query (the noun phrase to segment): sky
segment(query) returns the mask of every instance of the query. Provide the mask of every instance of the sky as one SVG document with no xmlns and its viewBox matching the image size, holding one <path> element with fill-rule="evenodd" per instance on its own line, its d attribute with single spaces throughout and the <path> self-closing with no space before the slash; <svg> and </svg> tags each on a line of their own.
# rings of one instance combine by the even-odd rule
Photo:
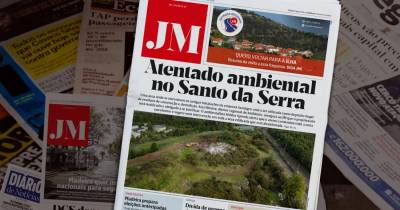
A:
<svg viewBox="0 0 400 210">
<path fill-rule="evenodd" d="M 301 31 L 314 33 L 320 35 L 322 35 L 328 37 L 330 24 L 330 21 L 311 18 L 300 17 L 296 16 L 279 14 L 274 13 L 262 12 L 252 11 L 255 13 L 261 16 L 263 16 L 272 20 L 279 23 L 283 24 L 287 26 Z M 226 10 L 230 9 L 235 10 L 235 8 L 219 7 L 218 6 L 214 8 L 217 9 L 222 10 Z M 303 28 L 303 20 L 305 25 Z M 314 22 L 314 23 L 310 23 L 310 22 Z M 315 23 L 316 21 L 317 23 L 316 25 Z M 320 28 L 316 28 L 316 26 L 318 27 Z M 306 26 L 309 25 L 308 27 Z"/>
<path fill-rule="evenodd" d="M 261 12 L 254 12 L 259 15 L 260 15 L 287 26 L 293 28 L 303 31 L 307 32 L 311 32 L 320 35 L 328 36 L 329 30 L 330 22 L 326 20 L 321 20 L 317 19 L 300 17 L 287 15 L 278 14 Z M 310 27 L 307 27 L 307 25 L 316 26 L 321 28 Z M 303 21 L 305 21 L 305 27 L 302 27 Z M 318 22 L 318 24 L 314 24 L 309 22 Z"/>
<path fill-rule="evenodd" d="M 288 15 L 284 15 L 271 13 L 259 12 L 254 12 L 257 14 L 265 17 L 277 22 L 285 25 L 289 27 L 294 28 L 301 31 L 310 32 L 314 33 L 319 35 L 328 36 L 329 30 L 330 22 L 326 20 L 322 20 L 310 18 L 300 17 Z M 302 26 L 303 22 L 303 20 L 305 25 L 304 27 Z M 307 25 L 311 26 L 312 27 L 307 27 Z M 316 21 L 319 24 L 315 24 Z M 314 22 L 315 23 L 310 23 L 310 22 Z M 320 28 L 315 28 L 318 27 Z"/>
</svg>

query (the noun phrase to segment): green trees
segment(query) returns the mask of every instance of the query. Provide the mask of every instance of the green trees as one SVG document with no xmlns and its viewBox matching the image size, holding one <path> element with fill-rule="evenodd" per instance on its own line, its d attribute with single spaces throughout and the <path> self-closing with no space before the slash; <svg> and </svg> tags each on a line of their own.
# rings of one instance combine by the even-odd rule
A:
<svg viewBox="0 0 400 210">
<path fill-rule="evenodd" d="M 268 131 L 289 154 L 293 157 L 297 159 L 300 163 L 304 167 L 309 170 L 311 169 L 313 149 L 314 144 L 315 136 L 314 134 L 304 133 L 274 129 L 269 129 Z"/>
<path fill-rule="evenodd" d="M 193 166 L 197 166 L 199 162 L 199 156 L 196 152 L 192 152 L 194 151 L 188 149 L 188 150 L 183 151 L 183 160 L 181 160 L 185 163 L 189 164 Z"/>
<path fill-rule="evenodd" d="M 283 188 L 283 192 L 282 192 L 285 204 L 289 207 L 294 208 L 304 208 L 304 203 L 303 201 L 306 189 L 305 188 L 305 181 L 303 177 L 298 173 L 294 173 L 293 175 L 288 178 Z"/>
<path fill-rule="evenodd" d="M 150 147 L 149 152 L 154 152 L 159 150 L 158 144 L 154 142 L 153 142 Z"/>
<path fill-rule="evenodd" d="M 325 60 L 328 37 L 308 32 L 300 31 L 294 28 L 289 27 L 255 13 L 244 10 L 237 10 L 242 14 L 246 27 L 237 37 L 237 41 L 249 40 L 255 43 L 262 43 L 268 45 L 273 45 L 279 47 L 297 49 L 302 51 L 311 50 L 314 54 L 313 58 Z M 215 9 L 213 15 L 213 20 L 217 19 L 220 14 L 223 10 Z M 212 36 L 215 37 L 224 37 L 216 29 Z M 217 28 L 216 23 L 218 21 L 213 21 L 213 25 L 212 28 Z"/>
<path fill-rule="evenodd" d="M 208 197 L 224 199 L 240 201 L 246 201 L 246 200 L 240 190 L 240 189 L 236 188 L 233 184 L 225 181 L 219 180 L 215 177 L 213 177 L 200 182 L 198 182 L 193 184 L 193 185 L 185 194 L 201 196 Z"/>
<path fill-rule="evenodd" d="M 174 116 L 158 114 L 142 112 L 135 112 L 133 122 L 137 125 L 144 124 L 144 123 L 148 124 L 149 129 L 150 128 L 149 124 L 154 125 L 160 124 L 168 127 L 181 128 L 179 129 L 185 128 L 189 128 L 196 131 L 206 131 L 223 130 L 225 129 L 232 130 L 234 125 L 228 123 L 205 120 L 202 120 L 190 118 Z"/>
<path fill-rule="evenodd" d="M 137 157 L 139 157 L 145 155 L 149 153 L 152 153 L 158 151 L 160 149 L 158 144 L 154 142 L 147 148 L 141 149 L 133 148 L 135 147 L 131 148 L 128 154 L 128 159 L 133 159 Z"/>
</svg>

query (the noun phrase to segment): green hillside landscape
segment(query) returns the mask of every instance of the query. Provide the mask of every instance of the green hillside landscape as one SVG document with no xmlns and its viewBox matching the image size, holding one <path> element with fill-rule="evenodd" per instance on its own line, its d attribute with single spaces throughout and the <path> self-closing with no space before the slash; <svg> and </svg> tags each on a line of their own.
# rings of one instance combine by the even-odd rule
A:
<svg viewBox="0 0 400 210">
<path fill-rule="evenodd" d="M 263 204 L 299 208 L 305 208 L 305 204 L 307 184 L 303 175 L 291 169 L 282 162 L 267 139 L 265 132 L 271 132 L 266 129 L 262 129 L 225 123 L 187 118 L 139 112 L 135 112 L 133 136 L 130 145 L 128 166 L 125 186 L 130 187 L 192 195 Z M 273 130 L 274 135 L 282 131 L 280 138 L 288 139 L 284 144 L 291 145 L 294 138 L 289 138 L 297 135 L 296 141 L 302 141 L 306 144 L 313 144 L 313 135 L 287 131 Z M 309 146 L 302 146 L 303 150 L 308 150 Z M 309 150 L 303 153 L 309 155 Z"/>
<path fill-rule="evenodd" d="M 287 26 L 250 11 L 244 10 L 236 9 L 242 16 L 245 24 L 242 31 L 235 37 L 236 41 L 248 40 L 255 43 L 261 43 L 267 45 L 272 45 L 283 48 L 297 49 L 301 51 L 308 50 L 312 51 L 315 59 L 325 60 L 328 37 L 308 32 L 301 31 Z M 217 18 L 225 9 L 221 9 L 215 8 L 213 14 L 213 20 L 212 24 L 211 37 L 226 38 L 217 30 Z M 225 47 L 232 47 L 228 43 Z"/>
</svg>

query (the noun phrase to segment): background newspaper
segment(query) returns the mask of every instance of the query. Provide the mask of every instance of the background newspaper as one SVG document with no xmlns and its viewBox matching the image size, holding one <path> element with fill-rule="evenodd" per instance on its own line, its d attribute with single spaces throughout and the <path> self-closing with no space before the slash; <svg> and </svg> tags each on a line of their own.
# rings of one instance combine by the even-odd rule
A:
<svg viewBox="0 0 400 210">
<path fill-rule="evenodd" d="M 49 92 L 63 92 L 70 91 L 73 83 L 76 58 L 76 52 L 78 44 L 79 29 L 81 20 L 80 13 L 82 11 L 83 1 L 77 0 L 70 1 L 66 0 L 53 1 L 51 0 L 28 0 L 26 1 L 20 1 L 0 9 L 0 81 L 1 85 L 0 92 L 1 93 L 0 102 L 3 106 L 18 122 L 30 136 L 42 138 L 43 126 L 44 105 L 45 99 L 44 93 Z M 39 140 L 38 144 L 42 144 Z"/>
<path fill-rule="evenodd" d="M 2 145 L 0 152 L 0 190 L 4 180 L 8 166 L 11 164 L 35 171 L 37 172 L 41 172 L 42 149 L 35 142 L 24 130 L 10 114 L 0 105 L 0 145 Z M 9 147 L 4 148 L 6 145 Z"/>
<path fill-rule="evenodd" d="M 26 210 L 34 210 L 43 209 L 40 193 L 42 185 L 42 180 L 39 173 L 25 168 L 10 164 L 7 169 L 7 171 L 4 184 L 2 185 L 0 193 L 0 208 L 3 210 L 13 210 L 17 209 Z"/>
<path fill-rule="evenodd" d="M 124 79 L 124 76 L 127 75 L 131 65 L 132 57 L 132 52 L 135 34 L 135 29 L 138 4 L 138 0 L 113 0 L 109 1 L 95 0 L 89 0 L 85 2 L 84 17 L 82 22 L 79 47 L 78 51 L 77 70 L 75 75 L 74 94 L 115 95 Z"/>
<path fill-rule="evenodd" d="M 399 115 L 400 71 L 399 16 L 395 11 L 400 7 L 400 3 L 396 1 L 342 1 L 342 11 L 338 53 L 336 63 L 334 84 L 329 115 L 329 125 L 327 131 L 325 153 L 336 165 L 347 178 L 351 181 L 370 199 L 381 209 L 400 209 L 400 167 L 399 163 L 400 141 L 399 137 L 400 127 Z"/>
<path fill-rule="evenodd" d="M 41 197 L 43 205 L 42 209 L 84 209 L 107 210 L 112 209 L 115 198 L 117 175 L 122 136 L 122 129 L 124 117 L 125 104 L 123 97 L 77 95 L 47 94 L 46 107 L 45 136 L 44 140 L 42 174 L 41 178 L 43 182 L 42 186 Z"/>
</svg>

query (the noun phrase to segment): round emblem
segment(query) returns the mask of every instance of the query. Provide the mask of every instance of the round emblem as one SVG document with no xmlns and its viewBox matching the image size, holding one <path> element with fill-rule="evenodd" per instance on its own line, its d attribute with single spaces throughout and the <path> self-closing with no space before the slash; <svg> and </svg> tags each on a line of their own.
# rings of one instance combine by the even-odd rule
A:
<svg viewBox="0 0 400 210">
<path fill-rule="evenodd" d="M 235 36 L 241 32 L 243 28 L 243 19 L 240 13 L 237 12 L 233 10 L 226 10 L 219 15 L 217 19 L 217 27 L 218 29 L 223 35 L 228 36 Z"/>
</svg>

